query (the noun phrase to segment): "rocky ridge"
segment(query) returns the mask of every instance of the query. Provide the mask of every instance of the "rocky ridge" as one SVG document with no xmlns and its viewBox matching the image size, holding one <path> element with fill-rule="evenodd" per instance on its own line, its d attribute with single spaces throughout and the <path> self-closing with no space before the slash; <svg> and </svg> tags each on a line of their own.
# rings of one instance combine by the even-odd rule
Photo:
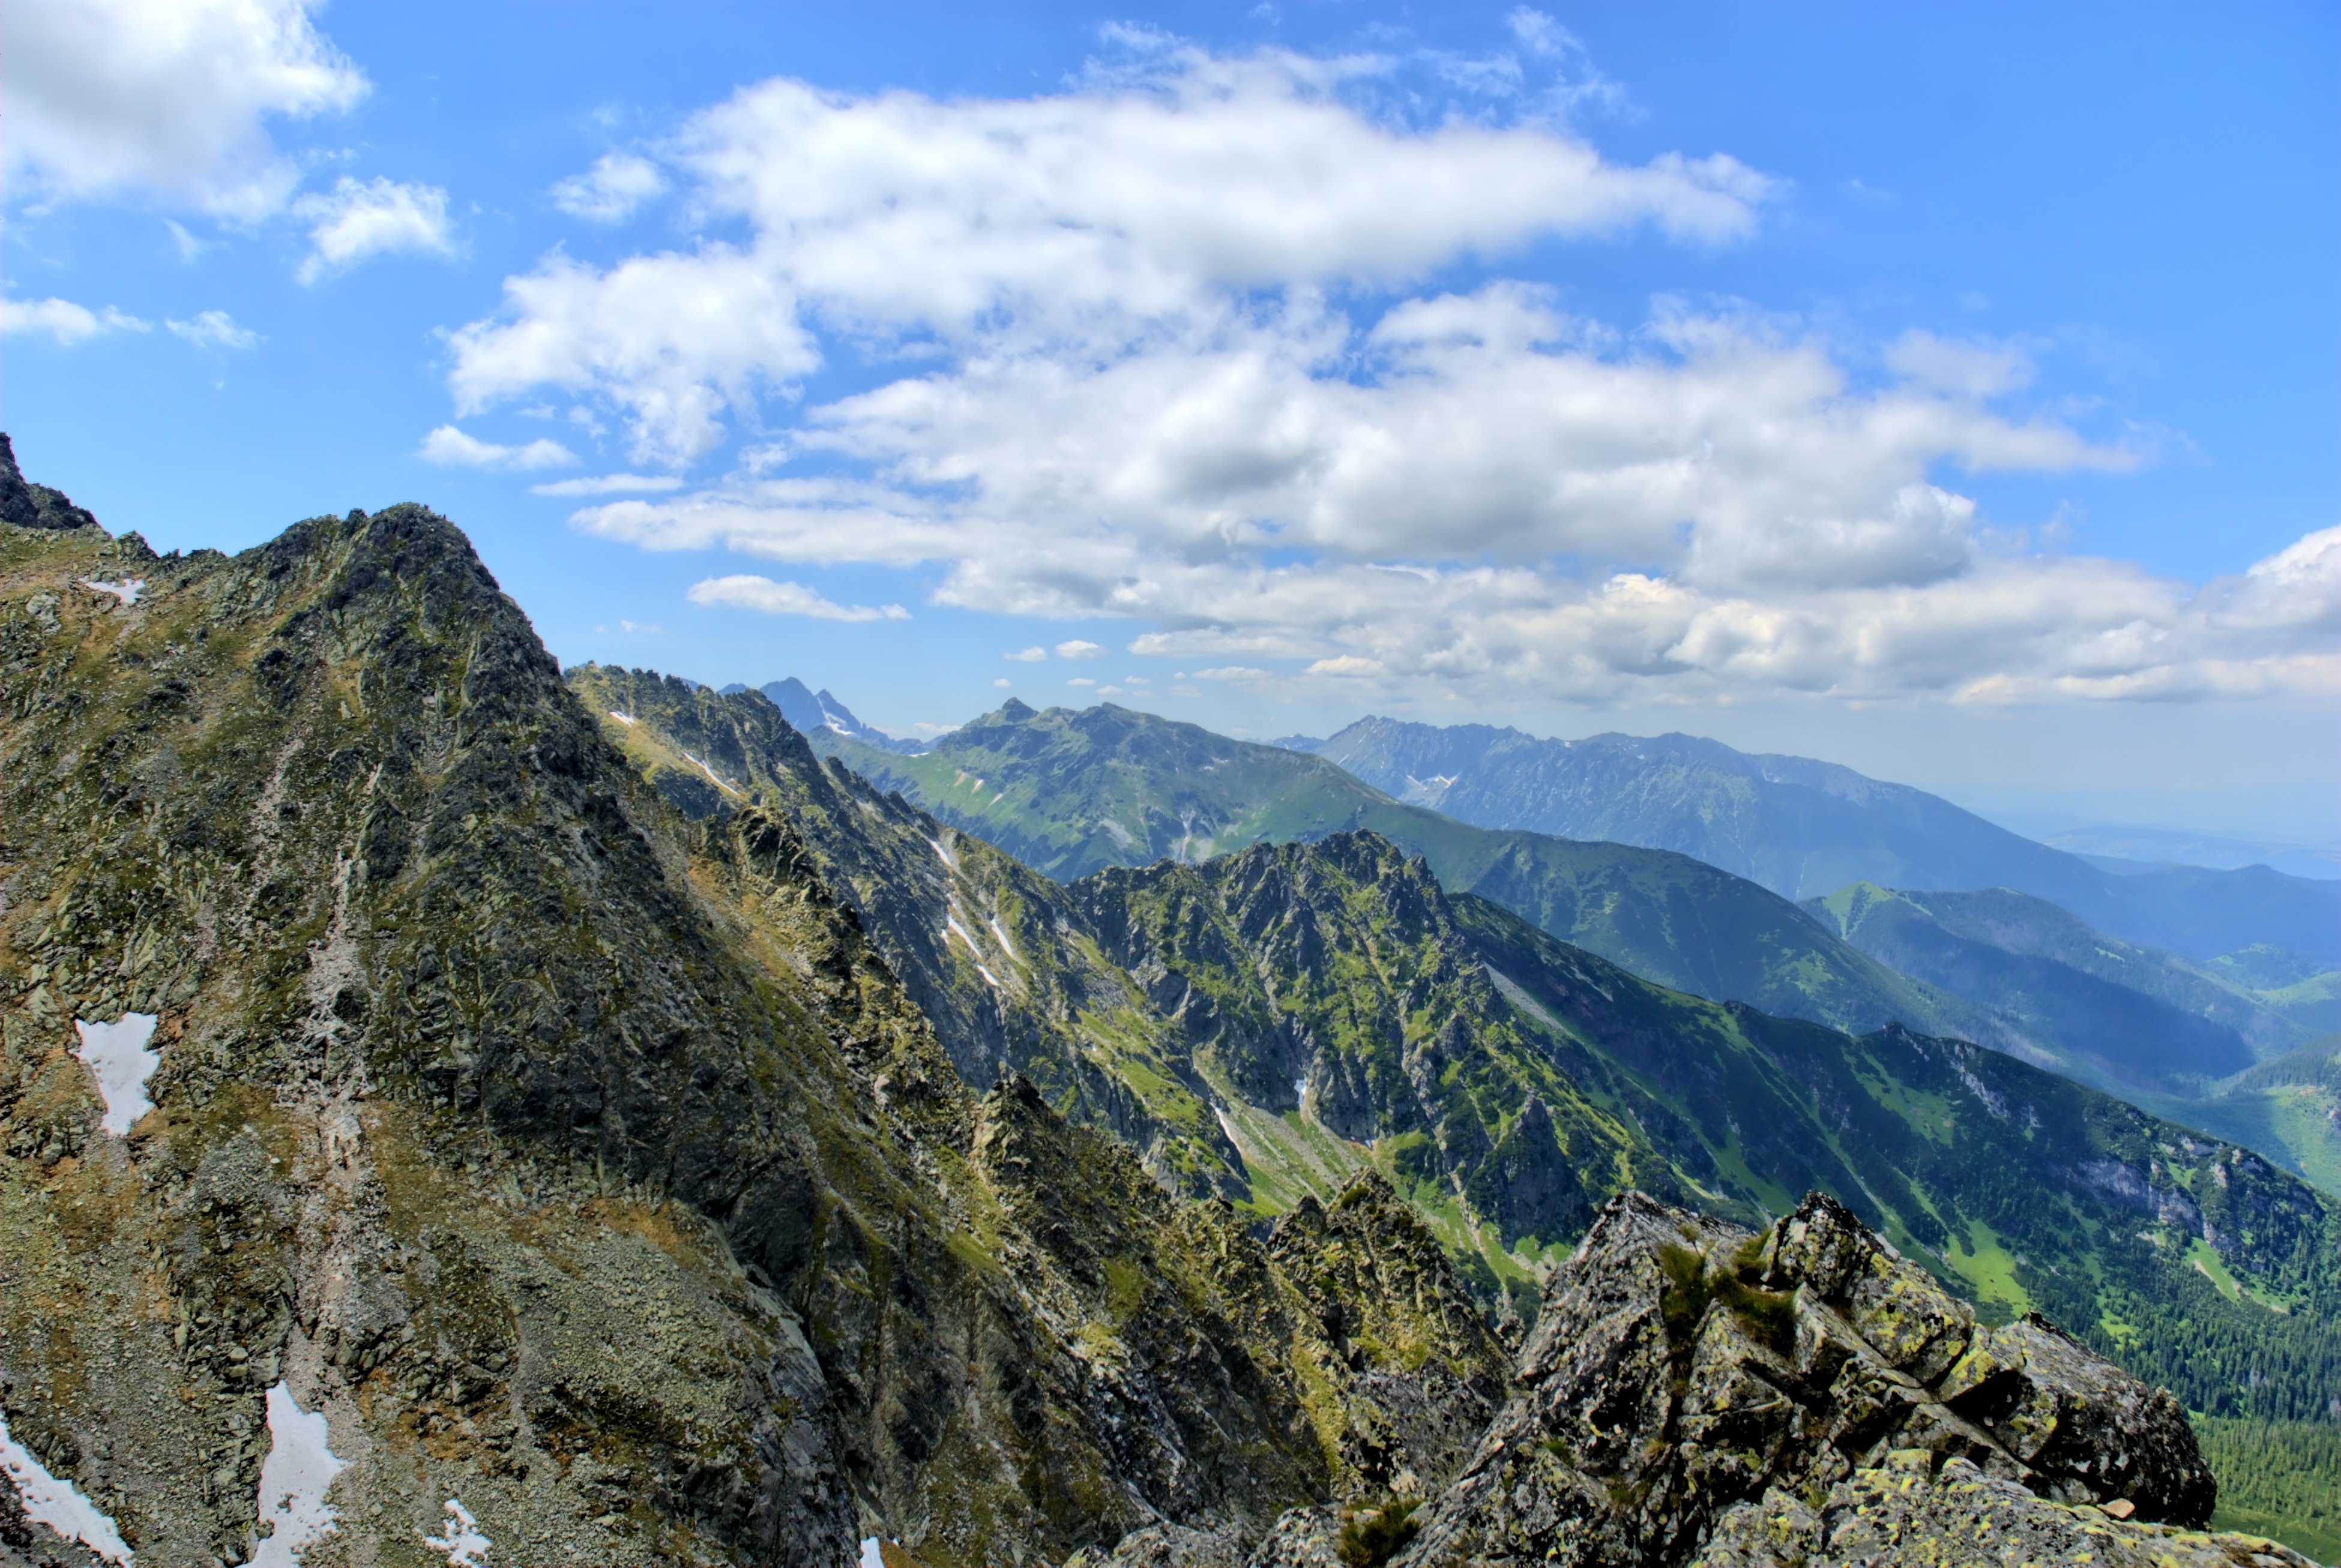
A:
<svg viewBox="0 0 2341 1568">
<path fill-rule="evenodd" d="M 345 1466 L 327 1495 L 339 1519 L 304 1554 L 311 1564 L 427 1562 L 460 1505 L 503 1561 L 850 1563 L 869 1533 L 909 1543 L 931 1564 L 1047 1561 L 1159 1519 L 1244 1527 L 1355 1484 L 1350 1454 L 1435 1474 L 1404 1443 L 1404 1414 L 1500 1375 L 1474 1365 L 1424 1391 L 1365 1381 L 1418 1370 L 1330 1338 L 1301 1240 L 1279 1255 L 1229 1209 L 1172 1197 L 1111 1134 L 1066 1125 L 1025 1081 L 972 1091 L 787 819 L 760 809 L 691 823 L 616 752 L 453 528 L 418 506 L 310 521 L 244 555 L 163 556 L 92 526 L 0 531 L 0 1411 L 14 1443 L 112 1520 L 143 1564 L 246 1562 L 277 1522 L 259 1488 L 281 1393 Z M 151 1016 L 157 1065 L 117 1135 L 74 1026 Z M 1326 1273 L 1398 1293 L 1366 1316 L 1394 1321 L 1454 1288 Z"/>
<path fill-rule="evenodd" d="M 1835 1563 L 2227 1564 L 2299 1568 L 2307 1561 L 2272 1542 L 2203 1532 L 2216 1491 L 2182 1410 L 2167 1393 L 2141 1385 L 2038 1318 L 1990 1328 L 1833 1201 L 1816 1194 L 1764 1232 L 1751 1232 L 1629 1194 L 1608 1204 L 1583 1243 L 1549 1283 L 1538 1327 L 1513 1370 L 1513 1393 L 1452 1483 L 1420 1498 L 1294 1509 L 1255 1543 L 1216 1533 L 1155 1528 L 1135 1533 L 1099 1563 L 1260 1568 L 1458 1567 L 1544 1563 L 1788 1568 Z"/>
</svg>

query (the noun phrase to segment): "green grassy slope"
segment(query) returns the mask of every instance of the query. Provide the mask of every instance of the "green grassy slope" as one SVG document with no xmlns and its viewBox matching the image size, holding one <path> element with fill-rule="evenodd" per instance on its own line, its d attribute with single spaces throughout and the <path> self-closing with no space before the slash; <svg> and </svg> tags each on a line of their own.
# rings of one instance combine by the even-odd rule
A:
<svg viewBox="0 0 2341 1568">
<path fill-rule="evenodd" d="M 2327 1192 L 2341 1194 L 2341 1124 L 2334 1116 L 2336 1086 L 2309 1068 L 2330 1057 L 2288 1052 L 2256 1069 L 2254 1052 L 2282 1051 L 2302 1036 L 2298 1024 L 2265 1004 L 2278 989 L 2252 990 L 2248 978 L 2287 980 L 2305 961 L 2288 954 L 2272 973 L 2262 964 L 2202 965 L 2104 935 L 2052 904 L 2005 889 L 1962 893 L 1891 891 L 1858 882 L 1801 906 L 1874 958 L 2008 1018 L 2050 1056 L 2053 1067 L 2112 1092 L 2153 1113 L 2257 1151 Z M 2333 976 L 2311 975 L 2291 984 L 2304 988 Z"/>
<path fill-rule="evenodd" d="M 1304 844 L 1259 845 L 1200 864 L 1107 868 L 1065 887 L 1047 927 L 1128 973 L 1169 1033 L 1161 1060 L 1203 1104 L 1242 1162 L 1251 1213 L 1275 1213 L 1371 1164 L 1390 1176 L 1480 1285 L 1523 1297 L 1534 1264 L 1572 1240 L 1589 1209 L 1628 1184 L 1669 1192 L 1723 1214 L 1783 1213 L 1809 1187 L 1835 1194 L 1995 1317 L 2037 1309 L 2212 1414 L 2314 1420 L 2341 1375 L 2341 1208 L 2248 1152 L 2157 1120 L 2106 1095 L 1977 1047 L 1889 1027 L 1856 1036 L 1659 986 L 1551 935 L 1491 899 L 1446 891 L 1430 868 L 1373 835 L 1338 833 Z"/>
<path fill-rule="evenodd" d="M 1864 952 L 1892 968 L 2009 1017 L 2056 1055 L 2058 1069 L 2120 1093 L 2185 1093 L 2249 1067 L 2256 1053 L 2236 1025 L 2256 1020 L 2268 1041 L 2291 1043 L 2291 1027 L 2167 956 L 2104 938 L 2045 902 L 1999 889 L 1989 895 L 1912 893 L 1891 890 L 1858 882 L 1801 906 Z M 1995 906 L 2020 906 L 2002 918 Z"/>
<path fill-rule="evenodd" d="M 1986 1012 L 1906 978 L 1855 949 L 1768 889 L 1681 854 L 1473 828 L 1425 809 L 1400 803 L 1320 758 L 1227 739 L 1191 725 L 1111 706 L 1041 712 L 1014 701 L 942 739 L 930 753 L 905 758 L 828 736 L 812 739 L 876 784 L 1063 881 L 1110 867 L 1202 859 L 1257 842 L 1311 841 L 1342 830 L 1368 829 L 1427 859 L 1445 888 L 1494 898 L 1552 933 L 1668 986 L 1860 1031 L 1892 1021 L 2021 1048 Z"/>
<path fill-rule="evenodd" d="M 1608 1070 L 1580 1078 L 1596 1087 L 1629 1084 L 1665 1104 L 1715 1160 L 1724 1187 L 1775 1208 L 1807 1186 L 1829 1191 L 1995 1315 L 2038 1309 L 2103 1352 L 2213 1414 L 2330 1421 L 2341 1365 L 2341 1205 L 2241 1148 L 2192 1134 L 2109 1096 L 1992 1051 L 1891 1028 L 1858 1037 L 1668 992 L 1555 940 L 1490 902 L 1457 898 L 1457 918 L 1487 963 Z"/>
<path fill-rule="evenodd" d="M 2341 1037 L 2330 1037 L 2271 1059 L 2216 1085 L 2206 1096 L 2147 1103 L 2148 1108 L 2167 1118 L 2264 1151 L 2327 1194 L 2341 1197 Z"/>
</svg>

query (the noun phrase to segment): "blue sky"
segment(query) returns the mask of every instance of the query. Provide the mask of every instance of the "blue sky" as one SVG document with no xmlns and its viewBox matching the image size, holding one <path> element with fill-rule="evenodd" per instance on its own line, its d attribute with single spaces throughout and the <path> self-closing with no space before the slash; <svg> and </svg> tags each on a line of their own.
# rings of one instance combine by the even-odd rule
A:
<svg viewBox="0 0 2341 1568">
<path fill-rule="evenodd" d="M 416 498 L 455 518 L 563 660 L 619 660 L 717 681 L 800 674 L 890 729 L 951 724 L 1000 701 L 1125 701 L 1252 735 L 1327 729 L 1366 711 L 1515 722 L 1540 733 L 1678 729 L 1835 759 L 1994 808 L 2331 837 L 2336 794 L 2341 397 L 2335 6 L 935 6 L 19 4 L 5 62 L 8 170 L 0 416 L 29 472 L 164 548 L 256 543 L 299 516 Z"/>
</svg>

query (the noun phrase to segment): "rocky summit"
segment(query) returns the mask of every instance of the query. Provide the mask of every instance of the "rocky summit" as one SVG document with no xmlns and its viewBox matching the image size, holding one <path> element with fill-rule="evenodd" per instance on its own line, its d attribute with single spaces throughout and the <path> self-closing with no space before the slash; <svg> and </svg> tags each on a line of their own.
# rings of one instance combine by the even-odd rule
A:
<svg viewBox="0 0 2341 1568">
<path fill-rule="evenodd" d="M 2214 1492 L 2180 1408 L 2036 1317 L 1990 1325 L 1828 1198 L 1745 1227 L 1630 1192 L 1556 1187 L 1514 1224 L 1590 1226 L 1540 1284 L 1532 1332 L 1453 1266 L 1457 1250 L 1354 1138 L 1320 1184 L 1271 1206 L 1226 1191 L 1241 1156 L 1195 1120 L 1201 1095 L 1255 1058 L 1376 1137 L 1378 1052 L 1306 1038 L 1290 1018 L 1375 1016 L 1382 992 L 1360 976 L 1306 1015 L 1261 1006 L 1242 953 L 1390 942 L 1387 974 L 1420 989 L 1390 1059 L 1408 1070 L 1460 1059 L 1509 1005 L 1447 940 L 1440 907 L 1360 844 L 1318 868 L 1264 852 L 1207 880 L 1138 873 L 1075 896 L 796 749 L 753 789 L 746 750 L 673 727 L 650 746 L 646 690 L 569 682 L 451 523 L 417 505 L 310 520 L 250 551 L 162 556 L 24 479 L 0 442 L 0 1562 L 81 1565 L 690 1563 L 1384 1563 L 2301 1560 L 2262 1542 L 2200 1534 Z M 1417 1118 L 1460 1127 L 1467 1097 L 1629 1176 L 1638 1099 L 1438 1081 L 1409 1083 Z M 1507 1156 L 1458 1137 L 1454 1159 L 1419 1167 L 1500 1223 Z M 1564 1056 L 1515 1031 L 1505 1072 L 1554 1074 Z M 1318 878 L 1323 899 L 1260 896 Z"/>
</svg>

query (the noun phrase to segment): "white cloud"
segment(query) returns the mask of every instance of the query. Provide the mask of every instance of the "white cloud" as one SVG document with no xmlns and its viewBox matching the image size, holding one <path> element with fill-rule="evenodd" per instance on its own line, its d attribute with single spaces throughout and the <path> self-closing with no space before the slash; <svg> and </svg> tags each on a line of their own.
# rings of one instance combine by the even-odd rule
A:
<svg viewBox="0 0 2341 1568">
<path fill-rule="evenodd" d="M 1412 286 L 1432 270 L 1499 267 L 1511 247 L 1643 225 L 1686 243 L 1724 243 L 1754 226 L 1773 184 L 1729 158 L 1616 164 L 1545 117 L 1506 126 L 1452 116 L 1423 130 L 1355 107 L 1375 64 L 1274 54 L 1220 60 L 1148 34 L 1136 65 L 1093 72 L 1082 90 L 1018 101 L 825 94 L 790 81 L 753 86 L 698 117 L 661 154 L 687 186 L 682 209 L 726 236 L 597 269 L 557 254 L 506 283 L 503 312 L 455 332 L 451 382 L 462 410 L 557 387 L 624 421 L 639 460 L 681 469 L 752 430 L 729 478 L 675 494 L 583 507 L 575 526 L 653 550 L 723 549 L 782 563 L 939 568 L 933 600 L 981 612 L 1131 623 L 1131 650 L 1212 666 L 1201 678 L 1358 698 L 1438 691 L 1546 700 L 1699 700 L 1789 691 L 1987 700 L 2297 690 L 2332 667 L 2334 638 L 2286 585 L 2324 568 L 2279 559 L 2226 587 L 2163 582 L 2124 562 L 2009 554 L 2010 529 L 1980 514 L 1967 474 L 2128 470 L 2149 455 L 2025 402 L 2032 368 L 2025 345 L 1911 332 L 1888 344 L 1836 342 L 1802 323 L 1660 299 L 1639 325 L 1572 318 L 1549 291 L 1499 278 L 1443 294 Z M 1599 79 L 1565 29 L 1524 7 L 1510 17 L 1520 48 L 1591 92 Z M 834 358 L 881 370 L 871 390 L 822 404 L 799 402 L 806 376 Z M 811 590 L 755 577 L 792 611 Z"/>
<path fill-rule="evenodd" d="M 1003 654 L 1003 658 L 1011 661 L 1022 662 L 1038 662 L 1044 661 L 1048 656 L 1045 649 L 1036 645 L 1021 650 Z"/>
<path fill-rule="evenodd" d="M 164 323 L 172 333 L 198 347 L 242 350 L 253 349 L 263 341 L 261 334 L 238 325 L 226 312 L 215 310 L 201 312 L 190 321 L 169 319 Z"/>
<path fill-rule="evenodd" d="M 272 144 L 265 122 L 271 117 L 301 118 L 348 109 L 369 90 L 364 75 L 311 25 L 306 0 L 20 0 L 9 7 L 7 47 L 0 52 L 0 94 L 8 104 L 4 167 L 11 195 L 83 199 L 129 193 L 239 220 L 258 218 L 281 207 L 298 176 Z"/>
<path fill-rule="evenodd" d="M 433 429 L 425 437 L 417 453 L 426 461 L 440 465 L 500 469 L 537 470 L 571 464 L 579 460 L 568 449 L 550 440 L 541 439 L 519 447 L 480 442 L 450 424 Z"/>
<path fill-rule="evenodd" d="M 681 488 L 683 482 L 680 478 L 670 475 L 645 476 L 630 473 L 575 478 L 530 486 L 531 492 L 541 495 L 567 497 L 633 492 L 666 492 Z"/>
<path fill-rule="evenodd" d="M 909 612 L 898 603 L 878 607 L 838 605 L 810 589 L 792 581 L 778 581 L 757 575 L 739 574 L 703 581 L 692 586 L 686 596 L 693 602 L 704 605 L 722 605 L 756 610 L 766 613 L 800 615 L 821 620 L 853 622 L 909 620 Z"/>
<path fill-rule="evenodd" d="M 1006 689 L 1011 687 L 1013 683 L 1009 678 L 994 678 L 992 684 L 996 689 Z"/>
<path fill-rule="evenodd" d="M 1100 657 L 1106 651 L 1099 644 L 1082 640 L 1071 640 L 1056 644 L 1055 652 L 1059 658 L 1070 660 L 1083 660 Z"/>
<path fill-rule="evenodd" d="M 2020 348 L 2010 344 L 1952 340 L 1911 329 L 1887 348 L 1885 360 L 1889 368 L 1910 382 L 1932 390 L 1977 398 L 1988 397 L 2019 389 L 2030 382 L 2034 371 L 2028 355 Z"/>
<path fill-rule="evenodd" d="M 1098 684 L 1093 679 L 1086 678 L 1071 678 L 1066 683 L 1069 687 L 1077 688 L 1093 688 Z"/>
<path fill-rule="evenodd" d="M 344 175 L 328 194 L 305 195 L 292 204 L 295 215 L 311 223 L 312 252 L 295 273 L 303 283 L 312 283 L 329 271 L 344 269 L 374 255 L 399 253 L 453 253 L 444 191 L 429 185 L 398 183 L 379 177 L 364 183 Z"/>
<path fill-rule="evenodd" d="M 712 243 L 692 253 L 633 258 L 603 274 L 556 255 L 533 274 L 505 280 L 510 323 L 475 323 L 453 334 L 455 360 L 452 379 L 460 411 L 471 412 L 506 394 L 546 385 L 605 393 L 624 411 L 634 427 L 634 453 L 643 460 L 683 463 L 702 455 L 723 439 L 718 416 L 762 387 L 782 384 L 820 365 L 818 344 L 797 319 L 796 296 L 788 283 L 755 257 Z"/>
<path fill-rule="evenodd" d="M 619 222 L 665 189 L 665 180 L 654 164 L 635 154 L 613 154 L 603 156 L 587 173 L 563 180 L 552 188 L 553 201 L 561 210 L 590 221 L 606 223 Z"/>
<path fill-rule="evenodd" d="M 38 301 L 0 300 L 0 335 L 45 334 L 61 345 L 71 345 L 98 335 L 116 332 L 151 332 L 151 323 L 109 306 L 97 313 L 62 298 L 52 297 Z"/>
<path fill-rule="evenodd" d="M 533 274 L 508 280 L 505 315 L 459 331 L 453 382 L 463 408 L 548 383 L 601 392 L 629 414 L 640 453 L 688 461 L 722 439 L 717 419 L 762 386 L 784 386 L 822 363 L 812 324 L 872 335 L 935 331 L 956 340 L 998 329 L 1121 343 L 1166 320 L 1219 318 L 1230 290 L 1407 278 L 1467 253 L 1502 251 L 1548 234 L 1605 233 L 1647 222 L 1681 238 L 1718 243 L 1748 233 L 1768 182 L 1727 156 L 1615 166 L 1585 144 L 1545 129 L 1449 124 L 1418 134 L 1380 125 L 1339 101 L 1344 65 L 1276 54 L 1232 61 L 1177 50 L 1151 79 L 1041 99 L 937 101 L 904 92 L 852 99 L 783 80 L 747 89 L 695 119 L 676 144 L 675 161 L 699 179 L 698 205 L 712 220 L 745 219 L 752 242 L 631 260 L 603 273 L 555 255 Z"/>
</svg>

